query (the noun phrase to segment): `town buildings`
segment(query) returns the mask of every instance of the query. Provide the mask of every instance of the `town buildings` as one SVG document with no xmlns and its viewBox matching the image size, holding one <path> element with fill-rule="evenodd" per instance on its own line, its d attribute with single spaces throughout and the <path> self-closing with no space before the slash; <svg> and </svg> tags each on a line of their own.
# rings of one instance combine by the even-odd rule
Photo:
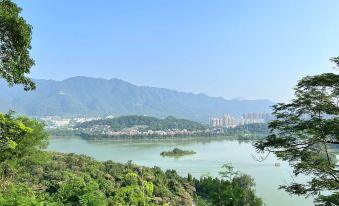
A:
<svg viewBox="0 0 339 206">
<path fill-rule="evenodd" d="M 233 127 L 240 125 L 243 125 L 257 123 L 267 123 L 273 120 L 273 116 L 269 113 L 256 112 L 254 113 L 245 113 L 240 117 L 234 117 L 229 114 L 225 114 L 221 117 L 216 117 L 210 118 L 210 125 L 214 127 L 224 127 L 228 128 Z"/>
</svg>

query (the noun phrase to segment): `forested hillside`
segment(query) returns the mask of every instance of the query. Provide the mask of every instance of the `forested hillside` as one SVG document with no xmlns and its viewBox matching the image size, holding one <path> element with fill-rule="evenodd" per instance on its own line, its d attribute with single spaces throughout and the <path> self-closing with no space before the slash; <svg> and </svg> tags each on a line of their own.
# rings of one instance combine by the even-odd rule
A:
<svg viewBox="0 0 339 206">
<path fill-rule="evenodd" d="M 84 128 L 88 128 L 100 125 L 110 126 L 112 130 L 119 130 L 132 127 L 141 126 L 145 127 L 145 129 L 150 130 L 158 130 L 177 129 L 181 130 L 185 129 L 190 131 L 197 130 L 203 130 L 208 127 L 203 124 L 183 119 L 178 119 L 170 116 L 163 119 L 153 117 L 133 115 L 129 116 L 122 116 L 114 118 L 95 120 L 82 123 L 77 127 Z"/>
</svg>

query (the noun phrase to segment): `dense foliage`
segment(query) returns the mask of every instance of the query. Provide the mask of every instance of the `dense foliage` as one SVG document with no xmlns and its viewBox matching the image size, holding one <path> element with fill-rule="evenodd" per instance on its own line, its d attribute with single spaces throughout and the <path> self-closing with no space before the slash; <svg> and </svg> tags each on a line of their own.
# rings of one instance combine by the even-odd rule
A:
<svg viewBox="0 0 339 206">
<path fill-rule="evenodd" d="M 269 133 L 269 129 L 267 124 L 265 123 L 252 123 L 254 124 L 239 125 L 233 128 L 226 128 L 224 131 L 225 135 L 229 135 L 234 136 L 238 139 L 241 140 L 255 140 L 265 138 Z"/>
<path fill-rule="evenodd" d="M 281 186 L 287 191 L 292 194 L 303 195 L 315 195 L 319 197 L 315 200 L 317 205 L 339 205 L 339 166 L 335 157 L 328 148 L 339 144 L 339 75 L 332 73 L 327 73 L 319 75 L 304 77 L 298 84 L 295 89 L 295 98 L 288 104 L 281 103 L 274 106 L 274 113 L 277 119 L 270 123 L 271 134 L 264 140 L 257 143 L 256 148 L 262 152 L 266 151 L 275 153 L 279 159 L 288 161 L 293 168 L 295 175 L 303 174 L 312 177 L 310 181 L 303 183 L 294 182 L 289 185 Z M 333 61 L 339 66 L 339 59 L 334 57 Z"/>
<path fill-rule="evenodd" d="M 103 163 L 82 155 L 51 153 L 42 152 L 45 156 L 45 160 L 38 162 L 33 158 L 29 156 L 16 160 L 15 165 L 3 163 L 0 166 L 2 172 L 6 167 L 11 169 L 1 176 L 0 205 L 75 205 L 89 205 L 93 206 L 108 205 L 161 205 L 165 204 L 178 205 L 191 205 L 194 187 L 188 183 L 185 179 L 177 175 L 175 171 L 170 171 L 164 172 L 157 167 L 151 168 L 140 167 L 131 163 L 125 164 L 120 164 L 109 161 Z"/>
<path fill-rule="evenodd" d="M 25 77 L 25 74 L 29 73 L 31 68 L 34 64 L 34 60 L 30 57 L 29 52 L 31 48 L 31 41 L 32 31 L 31 27 L 20 15 L 21 9 L 14 3 L 9 0 L 0 0 L 0 77 L 4 78 L 8 83 L 11 87 L 15 84 L 23 84 L 26 91 L 27 90 L 35 89 L 35 85 L 29 78 Z"/>
<path fill-rule="evenodd" d="M 181 130 L 186 129 L 191 131 L 196 130 L 203 130 L 207 128 L 207 127 L 199 123 L 187 120 L 181 119 L 177 119 L 170 116 L 164 119 L 160 119 L 153 117 L 133 115 L 127 116 L 122 116 L 115 118 L 96 120 L 85 122 L 78 126 L 84 128 L 88 127 L 92 127 L 96 125 L 106 125 L 110 126 L 114 130 L 119 130 L 132 127 L 139 126 L 145 126 L 147 130 L 158 130 L 177 129 Z"/>
<path fill-rule="evenodd" d="M 31 119 L 24 117 L 13 117 L 13 113 L 11 112 L 7 114 L 0 113 L 0 162 L 7 161 L 16 157 L 21 157 L 29 154 L 31 155 L 35 153 L 39 149 L 46 145 L 48 136 L 47 132 L 45 132 L 43 124 Z"/>
<path fill-rule="evenodd" d="M 232 134 L 244 133 L 253 134 L 261 134 L 266 135 L 269 133 L 269 129 L 267 124 L 265 123 L 252 123 L 254 124 L 239 125 L 233 128 L 228 128 L 224 131 L 227 133 Z"/>
<path fill-rule="evenodd" d="M 197 202 L 197 206 L 226 206 L 230 205 L 235 206 L 259 206 L 263 205 L 263 201 L 255 195 L 254 187 L 255 185 L 253 180 L 250 176 L 242 174 L 235 172 L 233 167 L 230 165 L 225 165 L 222 167 L 226 170 L 220 172 L 222 178 L 202 177 L 201 176 L 200 180 L 194 179 L 193 181 L 196 188 L 196 194 L 198 195 Z M 187 178 L 190 179 L 190 177 Z"/>
</svg>

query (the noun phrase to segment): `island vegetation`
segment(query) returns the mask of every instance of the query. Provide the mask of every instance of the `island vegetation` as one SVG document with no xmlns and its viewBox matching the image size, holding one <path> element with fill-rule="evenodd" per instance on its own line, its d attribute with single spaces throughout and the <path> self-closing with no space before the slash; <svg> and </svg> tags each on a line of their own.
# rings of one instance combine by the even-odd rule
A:
<svg viewBox="0 0 339 206">
<path fill-rule="evenodd" d="M 162 156 L 178 157 L 179 157 L 187 155 L 192 155 L 197 153 L 194 151 L 188 150 L 184 150 L 177 148 L 172 149 L 174 150 L 168 151 L 164 151 L 159 154 Z"/>
</svg>

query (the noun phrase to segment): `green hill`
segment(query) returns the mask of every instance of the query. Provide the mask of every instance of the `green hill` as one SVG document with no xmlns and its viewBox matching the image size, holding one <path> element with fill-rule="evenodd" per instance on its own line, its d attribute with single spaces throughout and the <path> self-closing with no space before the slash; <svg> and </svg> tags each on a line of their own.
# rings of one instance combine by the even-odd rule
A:
<svg viewBox="0 0 339 206">
<path fill-rule="evenodd" d="M 178 119 L 174 117 L 170 116 L 163 119 L 153 117 L 134 115 L 130 115 L 128 116 L 122 116 L 114 118 L 106 119 L 95 120 L 82 123 L 82 124 L 78 125 L 79 128 L 89 128 L 95 126 L 101 125 L 110 126 L 114 130 L 119 130 L 127 128 L 136 127 L 142 127 L 148 130 L 163 130 L 174 129 L 183 130 L 185 129 L 190 131 L 199 130 L 204 130 L 208 128 L 203 124 L 188 120 L 182 119 Z"/>
</svg>

